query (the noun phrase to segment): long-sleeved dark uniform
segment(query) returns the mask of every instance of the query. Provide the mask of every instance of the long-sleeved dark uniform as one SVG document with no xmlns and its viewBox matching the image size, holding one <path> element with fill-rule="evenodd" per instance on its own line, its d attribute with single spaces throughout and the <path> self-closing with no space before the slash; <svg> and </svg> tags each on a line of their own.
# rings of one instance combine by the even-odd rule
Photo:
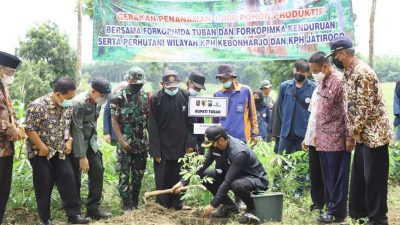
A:
<svg viewBox="0 0 400 225">
<path fill-rule="evenodd" d="M 180 166 L 177 160 L 184 156 L 186 147 L 193 147 L 195 145 L 191 127 L 193 126 L 192 122 L 188 117 L 188 93 L 180 89 L 176 95 L 170 96 L 162 89 L 153 96 L 151 101 L 148 130 L 149 131 L 150 153 L 151 157 L 161 157 L 161 163 L 154 162 L 154 168 L 156 184 L 156 189 L 165 189 L 170 188 L 181 179 L 180 173 Z M 157 197 L 156 201 L 160 204 L 166 207 L 172 207 L 179 210 L 182 206 L 182 202 L 179 195 L 165 195 Z"/>
<path fill-rule="evenodd" d="M 79 95 L 74 98 L 74 104 L 72 118 L 73 153 L 74 157 L 72 162 L 73 166 L 78 194 L 80 197 L 81 177 L 80 164 L 79 162 L 81 158 L 86 156 L 89 162 L 88 181 L 89 190 L 87 204 L 87 211 L 90 213 L 95 213 L 99 210 L 103 186 L 103 180 L 104 170 L 101 153 L 97 141 L 97 134 L 96 130 L 98 117 L 101 109 L 100 105 L 89 103 L 89 93 L 87 92 Z"/>
<path fill-rule="evenodd" d="M 103 120 L 103 134 L 106 135 L 110 135 L 111 141 L 111 145 L 116 145 L 117 139 L 116 135 L 112 127 L 111 118 L 111 114 L 110 101 L 108 100 L 105 105 L 104 107 Z"/>
<path fill-rule="evenodd" d="M 251 198 L 251 192 L 255 190 L 266 190 L 268 186 L 267 173 L 253 151 L 245 144 L 236 138 L 229 136 L 227 149 L 224 151 L 212 148 L 208 150 L 205 156 L 205 161 L 203 167 L 197 172 L 201 177 L 208 176 L 214 179 L 213 183 L 203 183 L 207 188 L 214 196 L 214 197 L 210 204 L 215 208 L 222 204 L 226 204 L 230 205 L 234 204 L 227 194 L 229 190 L 232 190 L 236 196 L 240 198 L 246 205 L 248 210 L 254 210 L 254 204 Z M 215 169 L 206 169 L 215 161 Z M 187 183 L 184 180 L 183 183 Z"/>
</svg>

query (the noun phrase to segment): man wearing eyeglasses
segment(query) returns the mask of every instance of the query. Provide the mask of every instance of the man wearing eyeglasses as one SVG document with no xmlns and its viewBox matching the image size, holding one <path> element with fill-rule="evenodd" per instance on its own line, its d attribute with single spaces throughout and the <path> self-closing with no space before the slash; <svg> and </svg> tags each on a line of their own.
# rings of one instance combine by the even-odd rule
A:
<svg viewBox="0 0 400 225">
<path fill-rule="evenodd" d="M 99 149 L 97 141 L 97 134 L 96 130 L 97 126 L 97 121 L 101 108 L 105 101 L 112 98 L 110 82 L 104 79 L 96 79 L 91 82 L 91 87 L 90 91 L 84 92 L 74 98 L 72 120 L 73 154 L 74 157 L 72 162 L 74 171 L 76 185 L 79 197 L 80 199 L 81 177 L 81 172 L 88 173 L 88 190 L 89 190 L 87 202 L 87 216 L 94 220 L 105 219 L 111 216 L 111 214 L 100 209 L 101 195 L 102 195 L 104 170 L 102 159 L 102 154 Z"/>
<path fill-rule="evenodd" d="M 7 86 L 13 82 L 15 69 L 17 68 L 21 61 L 16 56 L 0 51 L 0 127 L 0 224 L 2 224 L 7 202 L 9 197 L 12 175 L 14 147 L 14 142 L 23 139 L 25 136 L 24 130 L 18 126 L 16 122 L 11 100 L 8 93 Z"/>
</svg>

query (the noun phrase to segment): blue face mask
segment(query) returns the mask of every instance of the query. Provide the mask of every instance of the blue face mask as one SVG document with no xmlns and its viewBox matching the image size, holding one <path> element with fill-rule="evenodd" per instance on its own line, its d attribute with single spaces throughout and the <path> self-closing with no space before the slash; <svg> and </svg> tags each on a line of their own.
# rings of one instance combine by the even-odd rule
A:
<svg viewBox="0 0 400 225">
<path fill-rule="evenodd" d="M 164 88 L 165 93 L 166 93 L 171 96 L 173 96 L 177 94 L 178 92 L 178 88 L 176 88 L 176 89 L 172 91 L 166 88 Z"/>
<path fill-rule="evenodd" d="M 224 88 L 228 88 L 227 89 L 231 87 L 232 83 L 232 81 L 230 80 L 222 84 Z"/>
<path fill-rule="evenodd" d="M 63 102 L 58 104 L 60 105 L 60 106 L 64 108 L 71 107 L 73 105 L 73 101 L 72 99 L 70 100 L 64 99 L 64 97 L 60 96 L 63 98 Z"/>
<path fill-rule="evenodd" d="M 71 107 L 73 104 L 72 105 L 73 101 L 74 100 L 68 100 L 64 99 L 64 101 L 59 105 L 64 108 Z"/>
<path fill-rule="evenodd" d="M 71 100 L 63 99 L 65 100 L 61 103 L 61 107 L 65 108 L 70 107 L 71 107 L 73 102 L 71 98 Z"/>
</svg>

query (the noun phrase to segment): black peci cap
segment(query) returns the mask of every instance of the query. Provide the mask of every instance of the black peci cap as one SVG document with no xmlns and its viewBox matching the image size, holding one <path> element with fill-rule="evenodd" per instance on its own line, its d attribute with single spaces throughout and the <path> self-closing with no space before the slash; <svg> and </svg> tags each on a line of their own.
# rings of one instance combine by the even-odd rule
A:
<svg viewBox="0 0 400 225">
<path fill-rule="evenodd" d="M 17 57 L 11 54 L 1 51 L 0 52 L 0 65 L 14 69 L 16 69 L 21 62 L 21 60 Z"/>
<path fill-rule="evenodd" d="M 107 99 L 111 99 L 115 96 L 111 93 L 111 85 L 109 81 L 105 79 L 101 78 L 95 78 L 91 83 L 91 87 L 95 90 L 104 95 Z"/>
<path fill-rule="evenodd" d="M 191 72 L 189 77 L 188 80 L 190 80 L 196 87 L 201 89 L 206 90 L 205 85 L 204 87 L 205 81 L 205 76 L 202 74 L 198 72 L 194 71 L 192 72 Z"/>
</svg>

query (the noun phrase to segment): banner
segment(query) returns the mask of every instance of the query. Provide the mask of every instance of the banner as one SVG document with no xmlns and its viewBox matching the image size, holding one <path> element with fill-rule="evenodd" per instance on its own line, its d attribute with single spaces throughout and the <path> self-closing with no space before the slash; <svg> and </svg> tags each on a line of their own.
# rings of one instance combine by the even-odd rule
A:
<svg viewBox="0 0 400 225">
<path fill-rule="evenodd" d="M 311 53 L 318 51 L 329 52 L 329 42 L 341 35 L 347 35 L 354 39 L 353 14 L 350 0 L 199 0 L 148 0 L 144 1 L 134 0 L 94 0 L 93 59 L 104 60 L 126 60 L 138 62 L 193 62 L 226 61 L 248 61 L 308 58 Z"/>
<path fill-rule="evenodd" d="M 228 98 L 224 97 L 201 97 L 189 96 L 188 115 L 190 117 L 225 117 L 227 116 L 228 104 Z"/>
</svg>

